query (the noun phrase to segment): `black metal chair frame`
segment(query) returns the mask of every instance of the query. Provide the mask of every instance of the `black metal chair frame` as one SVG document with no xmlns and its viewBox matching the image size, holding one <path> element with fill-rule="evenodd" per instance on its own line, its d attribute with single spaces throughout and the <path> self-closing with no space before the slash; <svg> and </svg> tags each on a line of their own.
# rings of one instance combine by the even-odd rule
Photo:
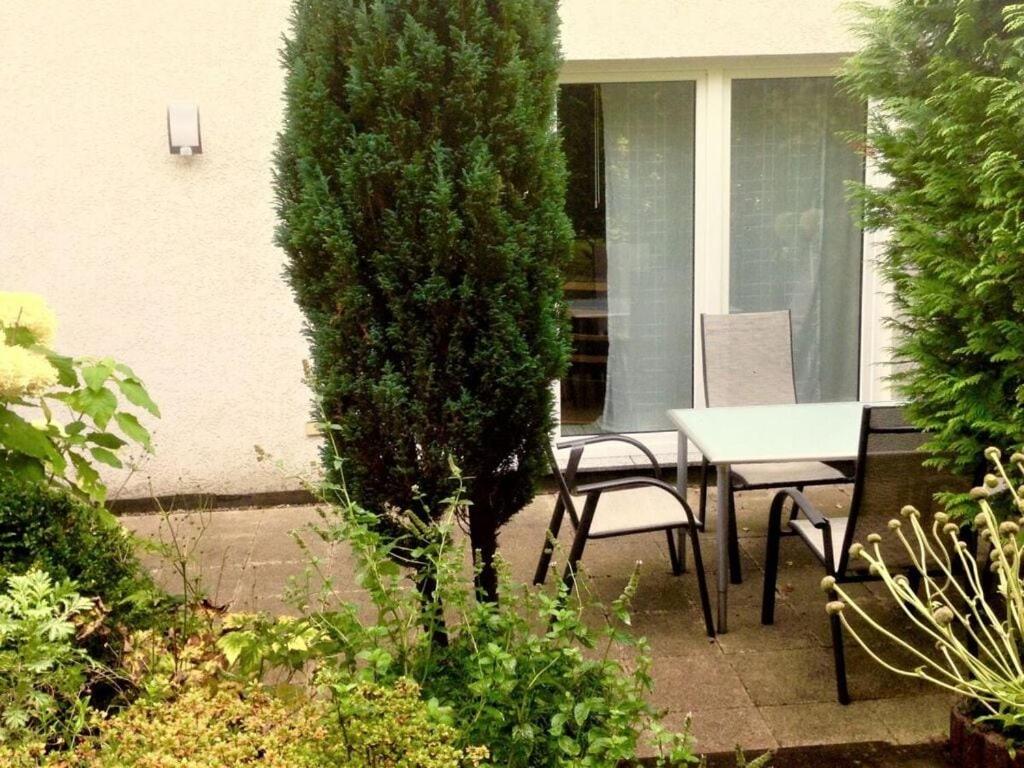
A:
<svg viewBox="0 0 1024 768">
<path fill-rule="evenodd" d="M 802 514 L 822 535 L 822 551 L 819 556 L 828 575 L 833 577 L 837 583 L 855 583 L 880 580 L 866 571 L 849 571 L 850 549 L 855 537 L 860 506 L 864 493 L 864 470 L 868 439 L 871 434 L 911 434 L 921 432 L 918 428 L 911 426 L 889 427 L 872 427 L 870 423 L 871 406 L 866 406 L 862 419 L 854 481 L 854 488 L 838 564 L 834 560 L 831 520 L 824 515 L 796 488 L 786 488 L 777 493 L 771 505 L 766 551 L 761 624 L 773 625 L 781 539 L 783 507 L 788 499 L 793 505 L 791 520 Z M 837 699 L 843 706 L 850 703 L 846 671 L 842 623 L 839 616 L 833 614 L 829 616 L 836 677 Z M 910 567 L 906 574 L 915 588 L 922 575 Z M 829 601 L 838 600 L 838 594 L 833 589 L 826 594 Z"/>
<path fill-rule="evenodd" d="M 746 484 L 734 473 L 730 473 L 728 527 L 728 552 L 730 579 L 732 584 L 742 584 L 742 572 L 738 541 L 738 531 L 735 504 L 735 493 L 750 490 L 769 490 L 793 487 L 792 483 L 783 481 L 763 484 Z M 709 464 L 706 458 L 702 458 L 699 505 L 701 520 L 707 520 L 707 505 Z M 790 371 L 792 376 L 794 399 L 796 390 L 794 354 L 792 340 L 792 314 L 790 310 L 785 310 L 789 319 L 790 335 Z M 832 485 L 852 482 L 853 478 L 847 477 L 840 480 L 833 479 L 809 482 L 795 486 L 799 491 L 803 491 L 805 487 L 817 485 Z M 701 331 L 702 351 L 705 356 L 707 347 L 705 323 L 705 315 L 701 314 Z M 713 407 L 708 404 L 707 364 L 703 368 L 705 407 Z M 790 519 L 794 519 L 797 513 L 795 503 L 790 513 Z M 783 531 L 781 535 L 791 535 Z"/>
<path fill-rule="evenodd" d="M 548 448 L 549 459 L 558 487 L 557 497 L 534 578 L 534 584 L 544 584 L 564 517 L 567 511 L 575 532 L 563 575 L 563 581 L 568 588 L 573 588 L 575 572 L 588 540 L 660 531 L 665 531 L 673 573 L 679 576 L 683 571 L 683 563 L 674 536 L 685 528 L 690 540 L 707 635 L 715 637 L 709 594 L 703 567 L 697 531 L 703 530 L 703 520 L 698 521 L 686 501 L 673 486 L 661 480 L 661 468 L 652 452 L 637 440 L 621 435 L 599 435 L 558 443 L 557 448 L 571 448 L 566 470 L 562 473 L 552 449 Z M 681 506 L 688 521 L 685 525 L 642 527 L 632 530 L 590 535 L 590 529 L 601 494 L 628 490 L 643 487 L 658 488 L 673 497 Z M 584 450 L 589 445 L 611 441 L 627 443 L 641 452 L 650 462 L 655 477 L 633 476 L 574 486 Z M 585 496 L 582 512 L 577 512 L 572 493 Z M 684 538 L 680 534 L 679 545 L 684 546 Z"/>
</svg>

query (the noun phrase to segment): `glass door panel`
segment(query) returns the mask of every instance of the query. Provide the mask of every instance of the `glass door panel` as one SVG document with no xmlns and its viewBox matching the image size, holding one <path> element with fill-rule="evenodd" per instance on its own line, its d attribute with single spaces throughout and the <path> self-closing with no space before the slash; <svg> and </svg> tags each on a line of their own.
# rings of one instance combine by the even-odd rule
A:
<svg viewBox="0 0 1024 768">
<path fill-rule="evenodd" d="M 625 83 L 561 86 L 559 102 L 559 123 L 569 167 L 569 212 L 577 232 L 572 261 L 566 275 L 566 294 L 572 321 L 573 346 L 570 372 L 561 383 L 562 434 L 656 431 L 671 429 L 664 412 L 669 408 L 692 406 L 693 358 L 693 222 L 695 85 L 691 80 L 665 83 Z"/>
<path fill-rule="evenodd" d="M 731 312 L 791 309 L 798 401 L 805 402 L 854 400 L 858 397 L 861 293 L 862 239 L 846 195 L 846 182 L 863 179 L 863 162 L 842 134 L 864 130 L 866 113 L 864 105 L 850 100 L 837 90 L 833 77 L 733 79 L 731 106 L 731 180 L 729 302 Z"/>
</svg>

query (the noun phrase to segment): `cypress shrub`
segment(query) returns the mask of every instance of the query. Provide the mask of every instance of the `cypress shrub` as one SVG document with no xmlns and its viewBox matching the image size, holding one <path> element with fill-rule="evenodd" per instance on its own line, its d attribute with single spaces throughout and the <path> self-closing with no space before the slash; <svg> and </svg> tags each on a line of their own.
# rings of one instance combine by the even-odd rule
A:
<svg viewBox="0 0 1024 768">
<path fill-rule="evenodd" d="M 496 547 L 496 528 L 531 499 L 552 424 L 552 381 L 562 375 L 568 359 L 559 270 L 568 253 L 572 230 L 564 211 L 565 171 L 553 117 L 559 59 L 556 0 L 451 0 L 297 0 L 282 56 L 286 70 L 285 117 L 276 159 L 276 189 L 280 222 L 277 239 L 287 254 L 287 276 L 305 316 L 312 350 L 314 384 L 333 445 L 326 446 L 327 469 L 364 507 L 384 511 L 391 505 L 427 516 L 452 494 L 453 461 L 466 477 L 472 545 L 484 555 L 482 584 L 493 597 L 495 584 L 490 562 Z"/>
<path fill-rule="evenodd" d="M 873 102 L 865 147 L 889 181 L 883 186 L 861 188 L 868 228 L 888 232 L 888 243 L 879 264 L 892 285 L 895 360 L 904 364 L 892 378 L 899 396 L 909 401 L 910 418 L 933 434 L 927 447 L 934 453 L 933 463 L 972 475 L 986 445 L 1020 446 L 1024 440 L 1024 121 L 1024 5 L 995 0 L 894 0 L 879 7 L 863 6 L 860 29 L 865 47 L 847 63 L 842 79 L 855 96 Z"/>
</svg>

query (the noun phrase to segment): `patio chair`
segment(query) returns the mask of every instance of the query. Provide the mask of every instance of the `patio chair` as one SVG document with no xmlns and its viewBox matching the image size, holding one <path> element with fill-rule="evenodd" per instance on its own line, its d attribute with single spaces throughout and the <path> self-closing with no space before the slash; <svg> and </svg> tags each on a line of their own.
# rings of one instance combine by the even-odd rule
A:
<svg viewBox="0 0 1024 768">
<path fill-rule="evenodd" d="M 788 522 L 788 528 L 808 546 L 830 576 L 840 583 L 878 580 L 868 572 L 865 561 L 850 556 L 849 549 L 855 541 L 864 542 L 871 532 L 883 533 L 881 551 L 891 571 L 906 568 L 911 584 L 918 584 L 920 579 L 899 539 L 887 531 L 888 522 L 906 505 L 913 505 L 926 517 L 938 509 L 933 495 L 940 491 L 966 490 L 970 485 L 964 479 L 923 466 L 924 455 L 918 450 L 926 437 L 921 431 L 907 423 L 901 406 L 864 406 L 852 500 L 846 517 L 826 517 L 796 488 L 784 489 L 776 495 L 771 506 L 766 553 L 762 614 L 762 625 L 773 625 L 783 507 L 789 499 L 796 505 L 797 517 Z M 849 703 L 841 619 L 837 616 L 830 616 L 838 701 L 843 704 Z M 836 592 L 831 592 L 827 600 L 837 600 Z"/>
<path fill-rule="evenodd" d="M 710 407 L 793 404 L 797 402 L 794 367 L 790 310 L 743 313 L 717 315 L 701 314 L 701 325 L 704 371 L 705 406 Z M 730 474 L 729 523 L 728 533 L 730 577 L 734 585 L 742 582 L 734 492 L 741 491 L 795 487 L 801 490 L 808 486 L 851 482 L 851 478 L 838 469 L 822 462 L 811 461 L 795 463 L 757 463 L 732 465 Z M 709 463 L 704 458 L 701 469 L 700 500 L 700 519 L 706 520 Z"/>
<path fill-rule="evenodd" d="M 571 590 L 577 566 L 589 540 L 660 531 L 664 531 L 673 573 L 679 575 L 684 571 L 674 535 L 679 533 L 679 547 L 685 546 L 684 529 L 689 535 L 707 636 L 714 637 L 715 632 L 697 532 L 703 529 L 703 521 L 698 521 L 686 501 L 672 485 L 662 481 L 660 467 L 652 452 L 637 440 L 622 435 L 601 435 L 558 443 L 558 448 L 571 448 L 567 468 L 562 472 L 552 449 L 548 448 L 549 461 L 558 487 L 557 497 L 534 578 L 535 585 L 544 583 L 566 511 L 574 533 L 562 580 Z M 586 446 L 609 441 L 618 441 L 636 447 L 650 462 L 655 477 L 635 476 L 608 480 L 576 486 L 576 475 Z"/>
</svg>

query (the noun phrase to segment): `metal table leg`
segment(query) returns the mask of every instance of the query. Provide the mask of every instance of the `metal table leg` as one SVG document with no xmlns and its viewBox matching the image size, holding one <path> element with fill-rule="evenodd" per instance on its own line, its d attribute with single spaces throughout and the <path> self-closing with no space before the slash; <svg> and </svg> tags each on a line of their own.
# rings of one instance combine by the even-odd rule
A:
<svg viewBox="0 0 1024 768">
<path fill-rule="evenodd" d="M 729 579 L 728 530 L 730 487 L 730 466 L 726 464 L 716 464 L 717 507 L 716 535 L 717 551 L 717 585 L 718 591 L 717 614 L 717 633 L 727 633 L 727 604 Z"/>
</svg>

